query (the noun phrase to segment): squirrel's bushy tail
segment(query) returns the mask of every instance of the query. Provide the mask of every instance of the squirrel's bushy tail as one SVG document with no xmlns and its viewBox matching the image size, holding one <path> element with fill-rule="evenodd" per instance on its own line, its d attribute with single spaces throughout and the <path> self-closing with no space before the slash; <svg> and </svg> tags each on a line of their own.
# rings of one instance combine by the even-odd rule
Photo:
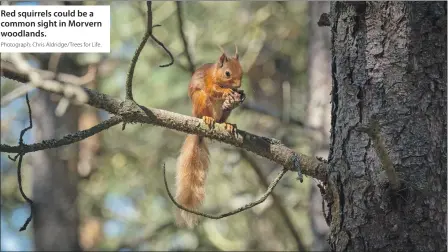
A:
<svg viewBox="0 0 448 252">
<path fill-rule="evenodd" d="M 209 152 L 204 138 L 196 135 L 188 135 L 181 149 L 177 162 L 177 172 L 176 181 L 177 189 L 175 198 L 177 202 L 188 209 L 197 210 L 201 204 L 205 196 L 205 183 L 209 162 Z M 179 209 L 177 209 L 176 220 L 177 225 L 192 228 L 198 223 L 198 216 Z"/>
</svg>

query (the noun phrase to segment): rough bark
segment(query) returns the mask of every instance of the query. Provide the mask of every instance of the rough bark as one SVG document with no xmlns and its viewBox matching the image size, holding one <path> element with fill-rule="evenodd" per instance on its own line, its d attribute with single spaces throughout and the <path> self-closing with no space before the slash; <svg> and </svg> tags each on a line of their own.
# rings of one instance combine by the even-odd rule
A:
<svg viewBox="0 0 448 252">
<path fill-rule="evenodd" d="M 329 150 L 330 128 L 330 119 L 331 104 L 329 104 L 331 88 L 331 74 L 330 29 L 326 27 L 318 27 L 318 22 L 322 13 L 329 13 L 330 9 L 330 2 L 309 2 L 308 12 L 309 14 L 309 30 L 308 81 L 309 96 L 307 112 L 308 114 L 307 124 L 319 130 L 310 132 L 313 138 L 313 143 L 311 147 L 311 156 L 327 157 Z M 313 236 L 312 251 L 328 251 L 329 248 L 328 239 L 329 228 L 324 218 L 322 206 L 322 197 L 319 189 L 313 180 L 309 196 L 310 204 L 308 209 Z"/>
<path fill-rule="evenodd" d="M 77 186 L 78 178 L 77 173 L 78 151 L 78 143 L 52 149 L 48 149 L 34 153 L 31 162 L 33 169 L 33 197 L 35 214 L 33 220 L 35 250 L 40 251 L 80 251 L 79 240 L 79 219 L 77 205 Z M 79 108 L 71 104 L 62 116 L 58 117 L 55 112 L 59 99 L 50 93 L 39 90 L 31 103 L 36 142 L 48 139 L 59 138 L 69 133 L 77 131 L 78 126 Z M 60 63 L 60 70 L 71 73 L 80 67 L 66 61 L 63 57 Z M 42 64 L 46 65 L 46 55 L 41 55 Z"/>
<path fill-rule="evenodd" d="M 331 222 L 330 244 L 333 251 L 446 251 L 446 176 L 446 98 L 446 50 L 447 46 L 446 19 L 446 2 L 333 2 L 331 6 L 332 28 L 332 69 L 333 79 L 332 102 L 332 133 L 329 160 L 330 164 Z M 400 182 L 398 190 L 394 190 L 389 178 L 384 170 L 387 166 L 387 157 L 391 160 Z M 371 125 L 376 121 L 379 125 L 376 140 L 358 128 Z M 378 141 L 383 145 L 388 156 L 379 155 Z"/>
</svg>

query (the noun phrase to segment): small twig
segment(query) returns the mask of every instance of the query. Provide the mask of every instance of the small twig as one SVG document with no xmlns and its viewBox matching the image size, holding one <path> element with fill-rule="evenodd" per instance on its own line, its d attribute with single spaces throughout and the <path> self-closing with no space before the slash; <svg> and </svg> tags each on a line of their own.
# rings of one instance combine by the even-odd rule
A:
<svg viewBox="0 0 448 252">
<path fill-rule="evenodd" d="M 0 152 L 17 153 L 26 153 L 38 151 L 48 149 L 55 148 L 74 143 L 85 139 L 122 122 L 122 116 L 115 116 L 111 118 L 104 121 L 97 125 L 85 130 L 79 131 L 75 133 L 69 134 L 60 139 L 55 139 L 45 140 L 40 143 L 36 143 L 28 145 L 24 144 L 21 146 L 11 146 L 3 144 L 0 145 Z"/>
<path fill-rule="evenodd" d="M 180 61 L 174 61 L 173 64 L 174 65 L 185 71 L 189 71 L 189 68 L 181 63 Z M 146 14 L 139 8 L 137 10 L 144 20 L 146 18 Z M 161 27 L 161 25 L 157 24 L 158 25 L 153 25 L 153 28 L 157 27 Z M 168 51 L 167 53 L 173 57 L 171 58 L 174 58 L 174 54 L 173 56 L 172 53 Z M 155 41 L 151 41 L 152 45 L 154 45 Z M 181 55 L 182 53 L 179 54 L 179 55 L 175 55 L 177 56 Z"/>
<path fill-rule="evenodd" d="M 11 160 L 15 161 L 19 156 L 19 159 L 17 167 L 17 176 L 19 188 L 19 190 L 23 198 L 26 200 L 30 207 L 30 214 L 29 216 L 19 231 L 21 231 L 25 230 L 32 219 L 33 215 L 33 201 L 29 198 L 26 195 L 23 190 L 22 183 L 21 172 L 23 157 L 26 153 L 22 151 L 22 149 L 24 145 L 23 141 L 23 137 L 26 132 L 27 131 L 33 127 L 32 121 L 32 117 L 31 113 L 32 113 L 30 104 L 28 94 L 26 94 L 26 102 L 28 107 L 29 121 L 30 122 L 29 126 L 23 129 L 20 134 L 19 140 L 19 144 L 20 152 L 13 159 L 10 157 Z"/>
<path fill-rule="evenodd" d="M 13 90 L 2 97 L 1 98 L 1 105 L 2 107 L 5 106 L 14 100 L 26 94 L 30 91 L 34 89 L 34 87 L 29 85 L 23 85 Z"/>
<path fill-rule="evenodd" d="M 185 53 L 186 56 L 189 64 L 188 67 L 188 69 L 192 74 L 195 70 L 195 66 L 191 57 L 191 55 L 189 51 L 189 48 L 185 33 L 184 34 L 183 27 L 182 7 L 182 3 L 180 1 L 176 1 L 177 11 L 177 15 L 179 28 L 179 32 L 183 42 Z"/>
<path fill-rule="evenodd" d="M 149 35 L 157 44 L 163 48 L 165 52 L 169 55 L 171 61 L 167 64 L 161 65 L 158 66 L 161 67 L 166 67 L 171 66 L 174 62 L 174 58 L 172 54 L 163 43 L 158 40 L 153 34 L 153 28 L 160 25 L 153 26 L 152 23 L 152 17 L 151 1 L 147 1 L 148 13 L 148 27 Z"/>
<path fill-rule="evenodd" d="M 299 251 L 307 251 L 307 250 L 299 234 L 296 229 L 292 220 L 289 216 L 281 200 L 274 191 L 272 194 L 272 198 L 274 202 L 274 206 L 275 206 L 282 217 L 287 227 L 296 241 L 297 245 Z M 252 157 L 245 151 L 241 150 L 240 153 L 242 156 L 249 164 L 253 169 L 257 175 L 261 183 L 266 190 L 269 186 L 268 182 L 256 160 Z"/>
<path fill-rule="evenodd" d="M 166 174 L 165 163 L 163 166 L 163 172 L 165 187 L 167 191 L 168 195 L 170 199 L 178 208 L 187 212 L 208 218 L 213 219 L 219 219 L 233 215 L 254 207 L 259 204 L 265 201 L 272 192 L 275 187 L 283 176 L 288 170 L 284 167 L 279 174 L 270 185 L 265 193 L 257 200 L 247 204 L 239 208 L 229 212 L 223 214 L 217 215 L 212 215 L 200 212 L 186 208 L 178 203 L 174 198 L 170 192 L 166 178 Z"/>
<path fill-rule="evenodd" d="M 126 85 L 126 99 L 133 100 L 132 88 L 132 84 L 134 73 L 135 68 L 139 57 L 141 52 L 143 49 L 152 32 L 152 16 L 151 5 L 151 1 L 147 1 L 147 11 L 148 15 L 147 20 L 147 24 L 146 31 L 131 61 L 127 76 Z"/>
<path fill-rule="evenodd" d="M 29 119 L 30 125 L 21 131 L 19 142 L 20 145 L 24 144 L 23 143 L 23 136 L 26 132 L 27 131 L 33 127 L 32 121 L 31 108 L 28 95 L 27 93 L 25 97 L 26 99 L 26 101 L 28 108 Z"/>
<path fill-rule="evenodd" d="M 61 53 L 54 53 L 56 54 L 52 54 L 49 60 L 48 65 L 48 70 L 49 70 L 55 73 L 55 78 L 59 72 L 59 63 L 61 59 L 63 54 Z M 55 110 L 55 115 L 59 117 L 63 115 L 66 111 L 70 104 L 68 99 L 64 97 L 62 97 L 58 103 Z"/>
<path fill-rule="evenodd" d="M 55 109 L 55 115 L 59 117 L 63 116 L 69 107 L 70 103 L 68 99 L 64 97 L 62 97 L 58 103 Z"/>
<path fill-rule="evenodd" d="M 33 201 L 29 198 L 28 198 L 24 192 L 22 187 L 21 170 L 22 163 L 23 157 L 25 155 L 20 154 L 17 168 L 17 173 L 19 188 L 19 190 L 23 198 L 26 200 L 30 207 L 30 214 L 28 218 L 27 218 L 25 222 L 19 230 L 19 231 L 23 231 L 26 230 L 27 227 L 31 221 L 33 216 L 34 207 L 33 206 Z"/>
<path fill-rule="evenodd" d="M 159 67 L 167 67 L 173 65 L 174 61 L 174 58 L 171 52 L 167 49 L 165 45 L 161 42 L 152 34 L 150 35 L 153 40 L 160 46 L 162 47 L 169 56 L 171 61 L 168 63 L 163 65 L 159 65 Z"/>
<path fill-rule="evenodd" d="M 17 162 L 17 159 L 20 154 L 19 152 L 16 156 L 12 157 L 9 155 L 8 156 L 8 157 L 10 160 L 15 162 L 16 160 Z"/>
</svg>

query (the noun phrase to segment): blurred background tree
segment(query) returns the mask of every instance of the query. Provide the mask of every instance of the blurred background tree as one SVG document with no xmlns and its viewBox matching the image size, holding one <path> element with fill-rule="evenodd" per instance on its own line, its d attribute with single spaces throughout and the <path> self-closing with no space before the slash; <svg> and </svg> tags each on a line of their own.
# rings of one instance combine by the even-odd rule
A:
<svg viewBox="0 0 448 252">
<path fill-rule="evenodd" d="M 53 211 L 73 220 L 69 224 L 36 214 L 33 226 L 23 233 L 17 232 L 30 211 L 18 192 L 15 163 L 9 161 L 5 154 L 1 153 L 2 189 L 2 250 L 23 250 L 57 248 L 57 242 L 72 248 L 108 250 L 121 249 L 144 250 L 274 250 L 320 249 L 326 248 L 327 227 L 322 217 L 321 198 L 313 180 L 306 178 L 303 184 L 296 181 L 294 176 L 285 176 L 265 203 L 244 212 L 219 220 L 204 219 L 196 230 L 179 229 L 174 224 L 174 206 L 168 199 L 162 180 L 162 165 L 166 164 L 169 182 L 174 186 L 175 162 L 185 134 L 162 128 L 136 124 L 127 126 L 124 132 L 117 126 L 78 143 L 67 150 L 62 149 L 39 152 L 26 156 L 23 168 L 24 186 L 31 198 L 43 204 L 46 211 Z M 321 147 L 328 145 L 330 80 L 329 75 L 329 36 L 324 34 L 328 28 L 320 28 L 316 25 L 319 15 L 329 9 L 328 3 L 286 2 L 206 2 L 153 2 L 153 23 L 163 25 L 154 29 L 154 33 L 174 55 L 175 64 L 167 68 L 159 68 L 170 60 L 160 47 L 151 41 L 143 50 L 134 75 L 134 98 L 140 105 L 191 115 L 191 105 L 187 95 L 187 86 L 191 76 L 191 70 L 203 64 L 216 61 L 219 54 L 218 43 L 231 53 L 237 43 L 244 72 L 243 85 L 247 98 L 242 107 L 235 110 L 229 120 L 240 128 L 256 134 L 279 139 L 289 147 L 306 154 L 327 157 L 328 150 Z M 84 85 L 116 97 L 124 98 L 124 85 L 129 62 L 145 31 L 146 7 L 144 2 L 111 2 L 111 54 L 35 54 L 27 56 L 36 67 L 86 77 Z M 203 211 L 209 213 L 222 212 L 236 208 L 255 199 L 261 194 L 280 168 L 274 163 L 214 141 L 210 144 L 211 165 L 206 188 L 207 194 Z M 68 104 L 59 98 L 34 90 L 29 93 L 35 108 L 35 130 L 26 134 L 25 142 L 29 143 L 88 128 L 106 118 L 107 114 L 88 107 Z M 21 129 L 28 124 L 26 106 L 23 98 L 4 103 L 4 97 L 20 86 L 12 81 L 2 78 L 2 112 L 1 117 L 2 143 L 14 144 Z M 58 239 L 65 231 L 68 241 Z M 38 162 L 48 156 L 47 163 Z M 49 244 L 41 243 L 46 239 L 50 239 Z M 94 0 L 83 4 L 97 4 Z M 309 35 L 310 27 L 315 30 Z M 79 229 L 79 235 L 72 232 Z M 44 129 L 48 134 L 40 133 Z"/>
</svg>

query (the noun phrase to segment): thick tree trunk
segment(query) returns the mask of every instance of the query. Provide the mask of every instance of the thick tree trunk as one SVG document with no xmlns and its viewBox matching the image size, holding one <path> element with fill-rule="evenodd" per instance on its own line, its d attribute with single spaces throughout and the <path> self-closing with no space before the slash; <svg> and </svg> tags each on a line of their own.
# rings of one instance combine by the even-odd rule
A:
<svg viewBox="0 0 448 252">
<path fill-rule="evenodd" d="M 60 250 L 79 251 L 78 238 L 78 230 L 77 191 L 77 176 L 76 172 L 77 156 L 77 143 L 64 147 L 37 152 L 33 154 L 34 156 L 32 161 L 33 171 L 33 199 L 35 203 L 34 232 L 35 247 L 37 251 Z M 54 115 L 56 105 L 50 99 L 51 94 L 40 90 L 38 96 L 34 100 L 33 121 L 35 126 L 36 138 L 36 142 L 40 142 L 47 139 L 59 138 L 63 135 L 77 130 L 77 123 L 72 121 L 77 118 L 73 114 L 73 106 L 67 111 L 63 117 L 59 118 Z"/>
<path fill-rule="evenodd" d="M 33 153 L 33 199 L 35 203 L 35 213 L 33 221 L 34 227 L 34 239 L 36 251 L 80 251 L 79 241 L 79 216 L 77 206 L 77 189 L 78 179 L 77 168 L 79 148 L 77 143 L 59 148 L 46 150 Z M 70 105 L 62 116 L 58 117 L 55 113 L 59 98 L 47 92 L 39 91 L 32 101 L 32 111 L 36 142 L 49 139 L 60 138 L 69 133 L 76 132 L 78 128 L 79 107 Z M 80 75 L 80 67 L 67 56 L 61 59 L 59 68 L 61 72 Z M 41 62 L 44 66 L 48 64 L 48 55 L 40 55 Z"/>
<path fill-rule="evenodd" d="M 328 190 L 331 209 L 331 225 L 330 244 L 333 251 L 446 251 L 446 187 L 447 183 L 446 160 L 446 129 L 446 63 L 447 34 L 446 29 L 446 2 L 336 2 L 331 4 L 332 30 L 332 67 L 333 79 L 332 102 L 332 133 L 329 159 L 331 172 Z M 377 133 L 366 134 L 361 127 L 374 125 L 378 122 Z M 394 190 L 393 175 L 394 169 L 400 181 L 399 189 Z M 385 149 L 387 154 L 380 152 Z"/>
<path fill-rule="evenodd" d="M 309 33 L 308 68 L 308 81 L 309 97 L 307 110 L 308 116 L 307 121 L 308 125 L 320 130 L 310 132 L 314 141 L 311 147 L 311 155 L 327 158 L 329 150 L 330 128 L 330 119 L 331 104 L 329 103 L 331 87 L 331 73 L 330 30 L 324 27 L 318 27 L 317 23 L 322 13 L 328 13 L 330 9 L 330 2 L 310 2 L 308 7 L 309 19 L 308 29 Z M 311 248 L 312 251 L 327 251 L 329 247 L 327 239 L 328 238 L 329 228 L 324 218 L 322 207 L 322 197 L 320 191 L 316 185 L 316 182 L 312 181 L 310 193 L 310 204 L 308 209 L 313 237 L 313 242 Z"/>
</svg>

